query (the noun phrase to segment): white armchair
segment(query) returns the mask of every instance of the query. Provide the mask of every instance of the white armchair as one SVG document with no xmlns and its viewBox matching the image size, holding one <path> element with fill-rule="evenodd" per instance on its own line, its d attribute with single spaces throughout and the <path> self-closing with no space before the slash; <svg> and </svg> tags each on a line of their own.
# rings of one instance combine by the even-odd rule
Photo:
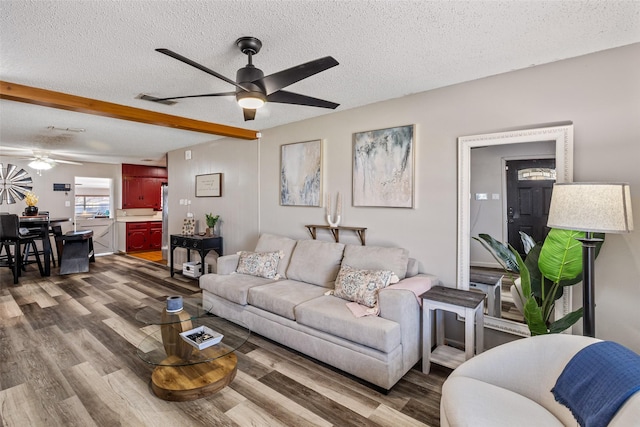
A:
<svg viewBox="0 0 640 427">
<path fill-rule="evenodd" d="M 443 385 L 440 410 L 442 426 L 489 426 L 493 427 L 508 426 L 578 426 L 577 422 L 567 407 L 556 402 L 551 391 L 567 363 L 582 348 L 600 340 L 593 338 L 562 334 L 552 334 L 520 339 L 491 349 L 465 362 L 452 373 Z M 640 393 L 635 393 L 620 409 L 610 423 L 610 427 L 636 425 L 640 417 Z"/>
</svg>

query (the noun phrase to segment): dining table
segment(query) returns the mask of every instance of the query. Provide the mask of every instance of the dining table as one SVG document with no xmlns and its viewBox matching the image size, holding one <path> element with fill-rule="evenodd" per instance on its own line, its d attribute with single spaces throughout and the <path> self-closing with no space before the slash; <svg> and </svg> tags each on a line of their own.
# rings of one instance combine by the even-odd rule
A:
<svg viewBox="0 0 640 427">
<path fill-rule="evenodd" d="M 32 234 L 38 233 L 42 236 L 44 262 L 43 264 L 44 276 L 50 276 L 51 272 L 51 256 L 52 252 L 50 239 L 49 236 L 51 225 L 72 221 L 72 218 L 66 217 L 50 217 L 46 215 L 37 215 L 33 216 L 19 216 L 19 226 L 22 228 L 28 228 Z"/>
</svg>

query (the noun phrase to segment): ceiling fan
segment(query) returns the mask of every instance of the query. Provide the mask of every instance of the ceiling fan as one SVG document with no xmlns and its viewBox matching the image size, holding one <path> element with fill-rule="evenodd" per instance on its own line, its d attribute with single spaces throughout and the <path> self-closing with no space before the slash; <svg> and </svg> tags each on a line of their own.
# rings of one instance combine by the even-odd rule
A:
<svg viewBox="0 0 640 427">
<path fill-rule="evenodd" d="M 33 150 L 31 156 L 27 155 L 23 155 L 18 158 L 30 161 L 28 166 L 39 171 L 44 170 L 48 170 L 55 166 L 57 163 L 66 164 L 79 165 L 83 164 L 78 162 L 73 161 L 50 157 L 50 153 L 43 151 L 37 151 Z M 11 147 L 3 147 L 3 150 L 25 151 L 22 149 L 15 149 Z"/>
<path fill-rule="evenodd" d="M 302 105 L 333 109 L 337 108 L 339 104 L 324 100 L 283 90 L 282 89 L 292 84 L 333 67 L 339 64 L 332 56 L 327 56 L 266 76 L 260 69 L 255 67 L 252 62 L 252 57 L 258 53 L 262 46 L 262 42 L 254 37 L 242 37 L 235 41 L 240 51 L 248 56 L 248 64 L 237 71 L 235 81 L 168 49 L 156 49 L 156 51 L 162 53 L 216 77 L 236 87 L 235 92 L 227 92 L 159 98 L 147 95 L 140 95 L 141 99 L 162 103 L 177 99 L 198 97 L 235 96 L 238 103 L 243 109 L 244 121 L 255 120 L 256 110 L 268 102 Z"/>
</svg>

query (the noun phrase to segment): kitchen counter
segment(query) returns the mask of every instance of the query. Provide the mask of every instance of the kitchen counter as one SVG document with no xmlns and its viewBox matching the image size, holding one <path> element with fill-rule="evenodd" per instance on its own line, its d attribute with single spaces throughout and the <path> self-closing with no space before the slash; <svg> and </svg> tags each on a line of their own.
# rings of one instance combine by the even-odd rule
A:
<svg viewBox="0 0 640 427">
<path fill-rule="evenodd" d="M 121 216 L 116 218 L 116 221 L 119 222 L 125 223 L 132 222 L 141 222 L 158 221 L 162 221 L 162 219 L 161 215 L 152 215 L 148 216 L 142 215 L 137 215 L 135 216 Z"/>
</svg>

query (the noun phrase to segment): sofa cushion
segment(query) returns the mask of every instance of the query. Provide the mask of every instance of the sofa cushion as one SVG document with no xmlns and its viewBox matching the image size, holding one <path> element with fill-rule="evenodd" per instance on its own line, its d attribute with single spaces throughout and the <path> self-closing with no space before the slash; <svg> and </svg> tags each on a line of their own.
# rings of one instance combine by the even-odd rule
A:
<svg viewBox="0 0 640 427">
<path fill-rule="evenodd" d="M 298 305 L 294 309 L 297 323 L 371 348 L 388 353 L 401 344 L 401 332 L 399 324 L 390 320 L 374 316 L 355 318 L 343 300 L 334 296 L 323 296 Z"/>
<path fill-rule="evenodd" d="M 241 305 L 247 305 L 247 300 L 248 290 L 253 287 L 273 282 L 273 279 L 269 279 L 243 274 L 234 273 L 227 275 L 209 274 L 201 276 L 199 280 L 200 288 L 220 297 Z"/>
<path fill-rule="evenodd" d="M 265 310 L 292 320 L 296 320 L 294 309 L 298 304 L 308 301 L 323 295 L 325 289 L 317 286 L 302 282 L 287 280 L 277 282 L 260 286 L 253 287 L 249 289 L 247 302 L 252 306 Z"/>
<path fill-rule="evenodd" d="M 242 251 L 238 252 L 239 258 L 237 269 L 237 273 L 245 274 L 272 279 L 279 279 L 278 270 L 278 265 L 280 260 L 283 255 L 282 251 L 268 252 L 255 252 Z"/>
<path fill-rule="evenodd" d="M 325 242 L 314 240 L 300 240 L 297 243 L 291 258 L 290 264 L 287 270 L 287 278 L 317 285 L 331 288 L 339 270 L 345 245 L 340 243 Z"/>
<path fill-rule="evenodd" d="M 401 248 L 352 245 L 346 245 L 344 252 L 344 256 L 343 263 L 357 269 L 376 270 L 390 270 L 397 275 L 399 279 L 405 279 L 407 272 L 407 266 L 409 258 L 409 254 L 408 250 Z"/>
<path fill-rule="evenodd" d="M 255 252 L 267 252 L 282 251 L 283 255 L 278 265 L 278 273 L 281 278 L 287 278 L 286 271 L 290 261 L 291 256 L 296 245 L 296 240 L 281 236 L 265 233 L 261 235 L 255 248 Z"/>
<path fill-rule="evenodd" d="M 334 295 L 338 297 L 364 305 L 371 308 L 376 307 L 378 302 L 378 291 L 388 286 L 393 273 L 389 270 L 362 270 L 353 268 L 347 264 L 343 263 L 336 278 Z"/>
</svg>

